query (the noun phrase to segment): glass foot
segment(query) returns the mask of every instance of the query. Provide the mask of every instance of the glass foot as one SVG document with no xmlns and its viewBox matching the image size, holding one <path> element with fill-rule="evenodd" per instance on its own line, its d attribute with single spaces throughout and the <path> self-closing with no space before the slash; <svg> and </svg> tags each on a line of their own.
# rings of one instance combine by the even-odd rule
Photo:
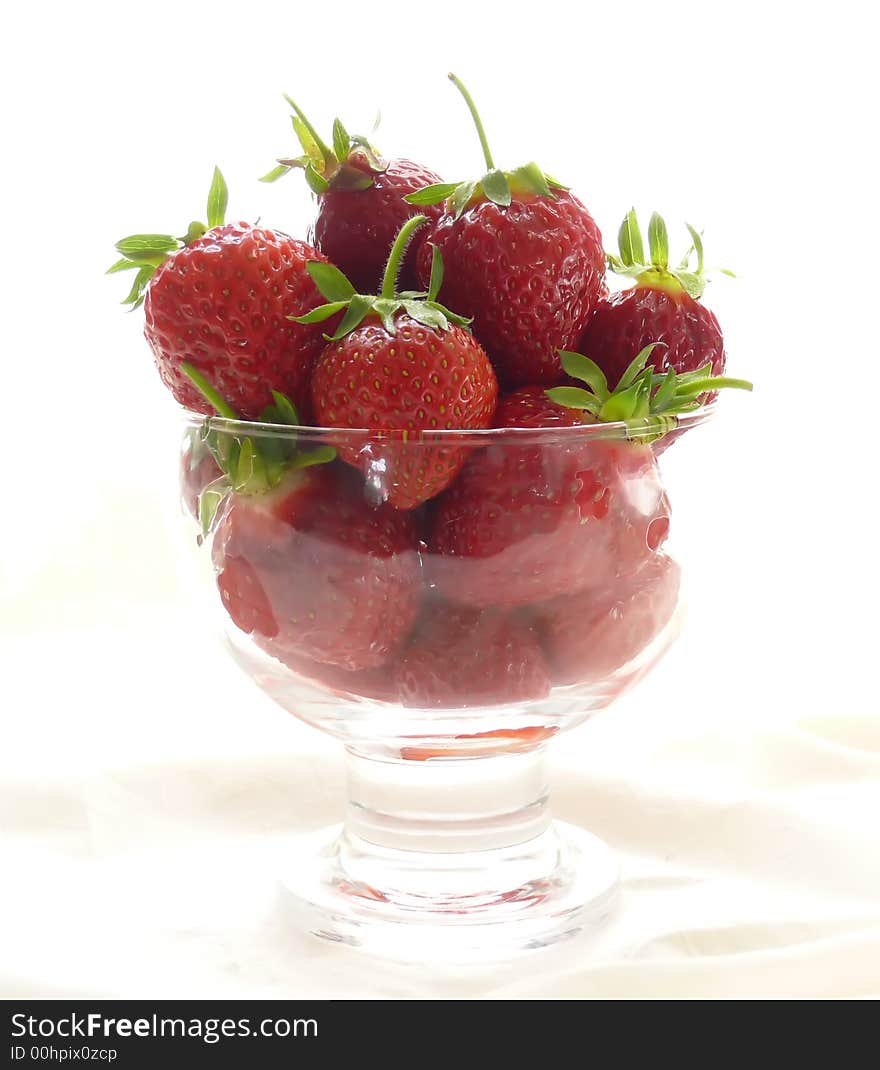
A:
<svg viewBox="0 0 880 1070">
<path fill-rule="evenodd" d="M 592 833 L 556 821 L 535 839 L 515 846 L 483 852 L 442 854 L 382 849 L 358 839 L 340 825 L 305 838 L 291 871 L 282 882 L 293 898 L 297 921 L 315 936 L 362 949 L 380 957 L 419 962 L 467 962 L 505 959 L 519 952 L 546 947 L 597 928 L 612 910 L 618 886 L 618 864 L 612 851 Z M 383 877 L 379 887 L 363 877 L 372 874 Z M 525 879 L 511 884 L 518 874 Z"/>
</svg>

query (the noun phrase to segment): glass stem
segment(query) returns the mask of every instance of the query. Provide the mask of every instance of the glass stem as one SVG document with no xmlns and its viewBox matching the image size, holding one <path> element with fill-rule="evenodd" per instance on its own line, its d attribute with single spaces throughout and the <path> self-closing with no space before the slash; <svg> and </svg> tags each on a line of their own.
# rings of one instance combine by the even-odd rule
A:
<svg viewBox="0 0 880 1070">
<path fill-rule="evenodd" d="M 511 755 L 462 759 L 404 760 L 367 755 L 352 746 L 347 751 L 348 797 L 345 825 L 337 846 L 339 863 L 348 886 L 364 897 L 411 904 L 415 910 L 430 902 L 434 908 L 455 912 L 488 896 L 493 902 L 545 881 L 558 867 L 558 842 L 550 821 L 543 747 Z"/>
</svg>

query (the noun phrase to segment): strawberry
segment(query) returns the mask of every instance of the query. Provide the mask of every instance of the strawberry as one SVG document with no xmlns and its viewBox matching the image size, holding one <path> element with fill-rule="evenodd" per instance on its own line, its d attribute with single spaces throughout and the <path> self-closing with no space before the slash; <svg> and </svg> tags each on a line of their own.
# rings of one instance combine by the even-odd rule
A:
<svg viewBox="0 0 880 1070">
<path fill-rule="evenodd" d="M 611 586 L 601 597 L 592 592 L 561 596 L 536 608 L 535 614 L 556 685 L 603 682 L 640 655 L 669 622 L 678 602 L 680 571 L 676 562 L 664 554 L 655 554 L 641 568 L 624 582 Z"/>
<path fill-rule="evenodd" d="M 254 639 L 263 650 L 301 677 L 331 692 L 341 699 L 362 698 L 385 702 L 396 702 L 397 696 L 389 665 L 351 671 L 332 664 L 325 664 L 303 656 L 288 648 L 283 636 L 277 639 L 270 639 L 255 635 Z"/>
<path fill-rule="evenodd" d="M 398 293 L 394 284 L 403 252 L 411 234 L 426 220 L 418 215 L 406 223 L 395 240 L 386 268 L 380 296 L 357 295 L 350 280 L 326 263 L 310 264 L 309 269 L 329 303 L 302 318 L 302 322 L 313 322 L 345 311 L 342 321 L 315 365 L 311 384 L 313 409 L 317 423 L 332 427 L 369 429 L 383 433 L 355 445 L 340 446 L 340 457 L 368 475 L 375 490 L 399 509 L 412 509 L 442 491 L 453 479 L 466 459 L 462 446 L 426 445 L 419 433 L 442 429 L 483 429 L 490 425 L 497 401 L 497 380 L 485 352 L 463 325 L 465 321 L 435 301 L 442 278 L 442 260 L 437 253 L 427 294 Z"/>
<path fill-rule="evenodd" d="M 421 592 L 416 531 L 412 518 L 387 506 L 369 505 L 355 476 L 344 469 L 319 466 L 291 473 L 269 494 L 233 496 L 214 533 L 213 559 L 224 607 L 240 630 L 274 640 L 277 650 L 352 671 L 383 665 L 397 653 L 416 618 Z"/>
<path fill-rule="evenodd" d="M 390 660 L 403 645 L 418 613 L 422 592 L 417 529 L 414 518 L 387 505 L 375 507 L 366 500 L 364 483 L 347 466 L 332 464 L 336 451 L 327 446 L 301 450 L 293 433 L 274 437 L 264 434 L 239 436 L 207 427 L 204 438 L 226 476 L 204 489 L 199 504 L 204 533 L 213 532 L 212 558 L 224 607 L 237 627 L 262 644 L 273 640 L 273 654 L 307 659 L 354 672 L 379 666 Z M 219 416 L 234 420 L 236 414 L 200 373 L 188 365 L 183 369 Z M 261 423 L 299 425 L 299 415 L 286 397 L 276 393 L 273 405 L 260 414 Z"/>
<path fill-rule="evenodd" d="M 619 256 L 609 255 L 609 264 L 615 272 L 635 278 L 635 286 L 612 295 L 598 304 L 584 332 L 579 349 L 593 359 L 611 381 L 618 379 L 629 363 L 632 354 L 654 340 L 662 340 L 665 347 L 655 363 L 656 371 L 692 372 L 708 366 L 713 375 L 720 376 L 725 371 L 726 359 L 722 335 L 717 319 L 699 300 L 706 282 L 701 234 L 688 224 L 693 245 L 677 268 L 669 268 L 667 229 L 663 219 L 655 213 L 649 224 L 649 263 L 645 262 L 642 237 L 635 211 L 631 210 L 624 219 L 619 232 Z M 698 256 L 695 270 L 691 269 L 690 261 L 693 251 Z"/>
<path fill-rule="evenodd" d="M 290 315 L 305 313 L 319 304 L 319 294 L 306 269 L 307 262 L 325 259 L 309 245 L 272 230 L 243 223 L 223 224 L 228 191 L 220 173 L 216 168 L 208 202 L 208 224 L 193 223 L 183 238 L 157 234 L 135 235 L 121 240 L 116 247 L 124 256 L 109 270 L 137 269 L 134 283 L 125 303 L 144 306 L 146 335 L 162 380 L 182 406 L 205 413 L 211 410 L 180 367 L 186 362 L 200 371 L 246 418 L 253 419 L 271 400 L 272 387 L 289 396 L 301 407 L 308 402 L 308 383 L 312 365 L 324 343 L 319 328 L 290 321 Z"/>
<path fill-rule="evenodd" d="M 434 505 L 425 561 L 430 584 L 447 598 L 475 606 L 517 607 L 610 584 L 634 571 L 662 546 L 669 530 L 669 505 L 649 443 L 675 427 L 677 413 L 693 408 L 708 385 L 749 387 L 739 381 L 687 375 L 656 376 L 646 363 L 653 346 L 647 346 L 633 360 L 613 392 L 598 367 L 582 355 L 566 352 L 560 355 L 565 371 L 591 389 L 525 387 L 501 399 L 496 416 L 496 427 L 534 428 L 534 434 L 492 443 L 469 459 L 457 480 Z M 583 424 L 627 421 L 616 435 L 598 426 L 592 434 Z"/>
<path fill-rule="evenodd" d="M 304 153 L 299 158 L 283 160 L 261 180 L 274 181 L 294 168 L 302 168 L 307 182 L 318 199 L 318 213 L 313 228 L 316 247 L 344 272 L 359 292 L 371 293 L 380 281 L 388 251 L 403 224 L 417 212 L 403 197 L 441 179 L 434 172 L 407 159 L 383 159 L 362 136 L 350 136 L 338 118 L 334 121 L 332 148 L 323 141 L 297 104 L 290 97 L 284 96 L 293 110 L 292 122 Z M 402 289 L 414 289 L 416 285 L 415 260 L 417 249 L 415 244 L 407 251 L 402 270 Z M 440 216 L 440 207 L 424 211 L 432 220 Z"/>
<path fill-rule="evenodd" d="M 419 741 L 415 736 L 413 745 L 402 747 L 399 754 L 402 759 L 412 761 L 424 761 L 436 758 L 463 758 L 523 752 L 531 750 L 554 736 L 559 729 L 555 726 L 534 725 L 516 729 L 500 729 L 479 733 L 457 735 L 452 738 L 455 742 L 443 746 Z"/>
<path fill-rule="evenodd" d="M 605 260 L 600 232 L 586 208 L 570 192 L 531 163 L 512 172 L 502 172 L 495 167 L 478 113 L 466 89 L 454 75 L 449 76 L 466 100 L 478 131 L 488 171 L 478 182 L 432 185 L 406 199 L 419 207 L 445 202 L 444 210 L 419 252 L 419 270 L 423 284 L 429 275 L 431 245 L 441 251 L 447 268 L 442 294 L 445 302 L 473 319 L 473 330 L 490 355 L 502 384 L 508 389 L 527 384 L 554 384 L 565 379 L 556 351 L 576 345 L 599 298 L 605 293 Z"/>
<path fill-rule="evenodd" d="M 488 706 L 540 699 L 549 693 L 548 673 L 537 637 L 529 626 L 515 616 L 496 611 L 432 604 L 425 613 L 408 647 L 394 668 L 394 677 L 402 705 L 418 708 L 455 708 Z"/>
</svg>

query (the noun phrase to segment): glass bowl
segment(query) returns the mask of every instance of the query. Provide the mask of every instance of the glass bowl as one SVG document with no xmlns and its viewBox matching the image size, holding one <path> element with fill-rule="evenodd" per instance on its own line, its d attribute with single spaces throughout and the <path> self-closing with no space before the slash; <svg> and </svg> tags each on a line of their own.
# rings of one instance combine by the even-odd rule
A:
<svg viewBox="0 0 880 1070">
<path fill-rule="evenodd" d="M 669 550 L 671 510 L 657 460 L 665 447 L 709 416 L 712 406 L 676 418 L 677 428 L 654 442 L 645 423 L 398 434 L 261 424 L 187 414 L 180 474 L 187 539 L 206 599 L 237 662 L 283 709 L 345 744 L 349 793 L 343 824 L 302 843 L 283 877 L 312 933 L 404 959 L 495 957 L 552 943 L 598 923 L 612 908 L 619 874 L 613 853 L 590 832 L 550 820 L 545 756 L 548 744 L 632 687 L 665 652 L 680 627 L 680 568 Z M 402 511 L 388 501 L 404 479 L 456 471 L 451 487 L 418 508 Z M 274 489 L 257 493 L 243 457 L 299 461 L 274 479 Z M 234 490 L 215 461 L 239 458 Z"/>
</svg>

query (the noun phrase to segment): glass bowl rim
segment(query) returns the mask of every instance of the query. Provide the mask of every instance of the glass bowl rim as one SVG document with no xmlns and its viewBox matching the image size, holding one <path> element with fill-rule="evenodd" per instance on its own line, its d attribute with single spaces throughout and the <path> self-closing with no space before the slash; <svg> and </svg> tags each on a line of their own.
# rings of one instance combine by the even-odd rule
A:
<svg viewBox="0 0 880 1070">
<path fill-rule="evenodd" d="M 182 407 L 184 421 L 189 427 L 239 436 L 266 437 L 289 437 L 315 445 L 352 443 L 362 445 L 365 440 L 391 441 L 397 444 L 423 445 L 428 444 L 486 445 L 503 443 L 522 445 L 562 442 L 573 439 L 615 440 L 638 440 L 651 431 L 642 420 L 550 427 L 509 427 L 478 429 L 417 429 L 413 431 L 279 424 L 242 420 L 203 414 Z M 713 401 L 695 410 L 666 418 L 673 421 L 668 430 L 684 430 L 700 425 L 712 417 L 717 403 Z"/>
</svg>

